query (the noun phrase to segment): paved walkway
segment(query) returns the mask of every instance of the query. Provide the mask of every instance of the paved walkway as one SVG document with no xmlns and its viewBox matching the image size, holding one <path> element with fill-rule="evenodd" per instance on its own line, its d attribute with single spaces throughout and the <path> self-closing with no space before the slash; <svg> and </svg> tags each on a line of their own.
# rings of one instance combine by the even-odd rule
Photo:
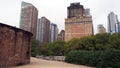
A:
<svg viewBox="0 0 120 68">
<path fill-rule="evenodd" d="M 93 67 L 89 67 L 80 65 L 76 65 L 63 62 L 55 61 L 51 61 L 39 59 L 35 58 L 31 58 L 31 63 L 27 65 L 25 65 L 13 67 L 11 68 L 91 68 Z"/>
</svg>

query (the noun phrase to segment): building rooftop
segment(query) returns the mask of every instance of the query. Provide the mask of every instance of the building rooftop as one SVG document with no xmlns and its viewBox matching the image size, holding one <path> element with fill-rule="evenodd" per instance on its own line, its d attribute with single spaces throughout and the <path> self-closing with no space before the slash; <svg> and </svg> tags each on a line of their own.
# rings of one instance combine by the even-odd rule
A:
<svg viewBox="0 0 120 68">
<path fill-rule="evenodd" d="M 33 34 L 32 33 L 19 28 L 11 26 L 6 24 L 0 23 L 0 27 L 6 26 L 7 27 L 14 30 L 20 31 L 31 34 L 32 36 Z"/>
</svg>

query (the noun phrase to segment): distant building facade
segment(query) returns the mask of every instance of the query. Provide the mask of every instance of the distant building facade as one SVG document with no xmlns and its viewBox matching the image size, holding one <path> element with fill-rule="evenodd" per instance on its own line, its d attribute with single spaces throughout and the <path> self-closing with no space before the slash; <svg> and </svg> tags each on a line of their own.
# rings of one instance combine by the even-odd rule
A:
<svg viewBox="0 0 120 68">
<path fill-rule="evenodd" d="M 65 41 L 65 31 L 63 30 L 62 29 L 58 35 L 58 40 Z"/>
<path fill-rule="evenodd" d="M 50 21 L 45 17 L 40 18 L 42 19 L 38 19 L 37 33 L 37 37 L 36 38 L 39 42 L 39 46 L 43 45 L 45 43 L 49 43 L 50 41 Z"/>
<path fill-rule="evenodd" d="M 52 23 L 50 25 L 50 42 L 53 42 L 57 40 L 58 32 L 58 28 L 56 24 Z"/>
<path fill-rule="evenodd" d="M 71 3 L 69 7 L 67 7 L 68 15 L 67 13 L 68 17 L 69 18 L 76 17 L 83 16 L 85 10 L 82 4 L 81 6 L 80 3 Z"/>
<path fill-rule="evenodd" d="M 113 34 L 114 33 L 118 33 L 119 31 L 119 22 L 117 17 L 118 16 L 113 13 L 113 12 L 110 12 L 109 16 L 108 14 L 108 33 Z"/>
<path fill-rule="evenodd" d="M 92 35 L 93 34 L 93 30 L 92 17 L 90 14 L 89 10 L 90 11 L 91 10 L 87 9 L 85 10 L 82 4 L 81 6 L 80 3 L 71 3 L 69 7 L 67 8 L 68 12 L 67 20 L 66 18 L 65 21 L 65 41 L 68 41 L 72 39 L 73 38 L 80 38 L 86 36 Z"/>
<path fill-rule="evenodd" d="M 33 33 L 33 37 L 35 38 L 36 37 L 37 23 L 38 15 L 38 11 L 36 7 L 29 3 L 23 2 L 22 3 L 21 7 L 21 11 L 20 24 L 20 28 L 22 29 Z"/>
<path fill-rule="evenodd" d="M 88 8 L 85 9 L 85 14 L 86 16 L 90 16 L 90 9 Z"/>
<path fill-rule="evenodd" d="M 104 33 L 106 33 L 106 30 L 102 24 L 99 24 L 97 28 L 98 28 L 98 32 L 99 34 Z"/>
</svg>

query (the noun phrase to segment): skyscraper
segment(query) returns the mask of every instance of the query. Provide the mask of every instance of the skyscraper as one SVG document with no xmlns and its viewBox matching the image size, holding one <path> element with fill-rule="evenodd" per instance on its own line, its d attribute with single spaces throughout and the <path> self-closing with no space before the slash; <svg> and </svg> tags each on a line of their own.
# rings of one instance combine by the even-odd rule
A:
<svg viewBox="0 0 120 68">
<path fill-rule="evenodd" d="M 38 19 L 37 32 L 37 37 L 36 38 L 39 42 L 39 46 L 43 45 L 45 43 L 49 43 L 50 41 L 50 21 L 45 17 L 40 18 L 42 19 Z"/>
<path fill-rule="evenodd" d="M 99 34 L 104 33 L 106 33 L 106 31 L 103 25 L 101 24 L 99 24 L 98 27 L 98 32 Z"/>
<path fill-rule="evenodd" d="M 83 5 L 80 5 L 80 3 L 71 3 L 69 7 L 67 8 L 68 12 L 67 19 L 65 19 L 65 41 L 68 41 L 72 39 L 73 38 L 80 38 L 86 36 L 92 35 L 93 34 L 93 30 L 92 17 L 89 12 L 91 10 L 87 9 L 89 10 L 86 10 L 86 13 Z"/>
<path fill-rule="evenodd" d="M 53 42 L 57 40 L 58 32 L 58 28 L 56 24 L 52 23 L 50 25 L 50 42 Z"/>
<path fill-rule="evenodd" d="M 110 12 L 109 16 L 108 14 L 108 33 L 113 34 L 113 33 L 117 33 L 119 28 L 118 24 L 119 26 L 118 22 L 119 24 L 118 20 L 117 15 L 116 16 L 113 12 Z"/>
<path fill-rule="evenodd" d="M 37 23 L 38 15 L 38 11 L 36 7 L 29 3 L 23 2 L 22 0 L 21 11 L 20 24 L 20 28 L 22 29 L 33 33 L 33 37 L 35 38 L 36 37 Z"/>
</svg>

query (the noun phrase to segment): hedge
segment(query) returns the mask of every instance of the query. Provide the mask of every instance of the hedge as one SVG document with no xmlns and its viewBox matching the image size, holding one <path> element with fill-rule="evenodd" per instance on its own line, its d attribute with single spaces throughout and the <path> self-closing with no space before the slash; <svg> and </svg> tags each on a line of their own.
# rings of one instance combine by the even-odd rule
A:
<svg viewBox="0 0 120 68">
<path fill-rule="evenodd" d="M 80 51 L 72 51 L 67 54 L 66 57 L 65 61 L 71 63 L 83 65 L 91 66 L 99 68 L 108 68 L 106 67 L 111 68 L 120 68 L 120 51 L 116 50 L 112 50 L 100 51 L 82 51 L 78 50 Z"/>
</svg>

